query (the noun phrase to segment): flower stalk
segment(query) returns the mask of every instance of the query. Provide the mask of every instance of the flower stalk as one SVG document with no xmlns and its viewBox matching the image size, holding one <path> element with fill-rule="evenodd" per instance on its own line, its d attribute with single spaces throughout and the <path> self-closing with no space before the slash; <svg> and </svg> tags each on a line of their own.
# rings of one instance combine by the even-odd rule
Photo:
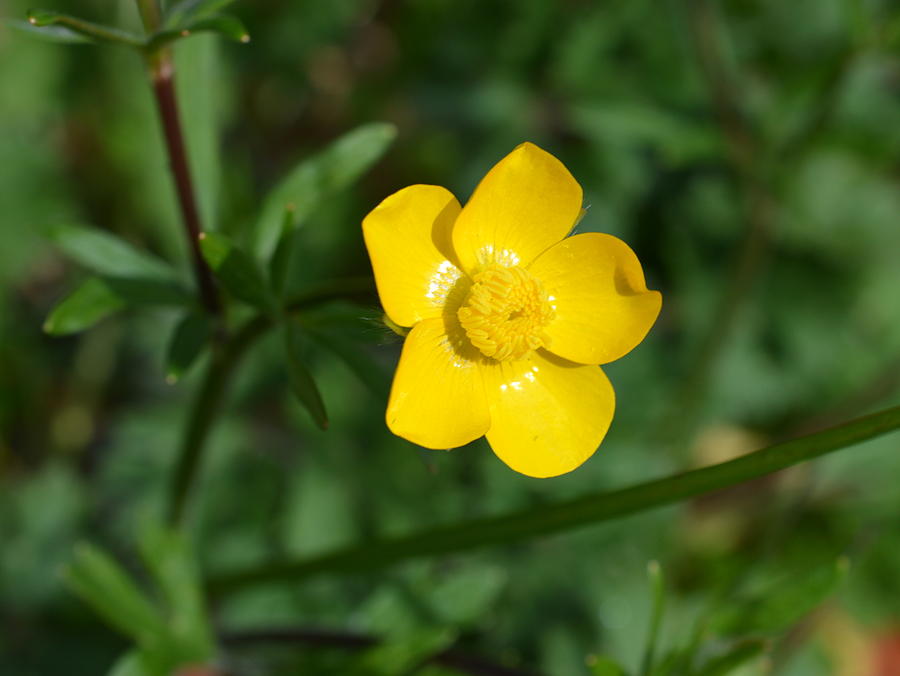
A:
<svg viewBox="0 0 900 676">
<path fill-rule="evenodd" d="M 203 231 L 195 196 L 178 109 L 174 78 L 174 62 L 171 46 L 162 46 L 147 53 L 146 58 L 157 108 L 165 139 L 166 148 L 174 181 L 183 222 L 189 244 L 194 272 L 203 305 L 213 314 L 220 314 L 221 306 L 213 277 L 200 249 L 200 237 Z M 155 33 L 161 27 L 162 15 L 158 0 L 137 0 L 140 13 L 148 33 Z"/>
</svg>

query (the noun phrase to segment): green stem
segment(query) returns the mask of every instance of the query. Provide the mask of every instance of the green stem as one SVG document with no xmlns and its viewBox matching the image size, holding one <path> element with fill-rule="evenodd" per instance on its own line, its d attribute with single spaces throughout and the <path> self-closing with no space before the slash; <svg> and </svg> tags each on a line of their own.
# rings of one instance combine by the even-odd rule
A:
<svg viewBox="0 0 900 676">
<path fill-rule="evenodd" d="M 527 539 L 623 517 L 723 489 L 809 460 L 900 428 L 900 405 L 820 432 L 760 450 L 734 460 L 614 491 L 596 494 L 560 504 L 543 506 L 504 516 L 478 519 L 407 536 L 370 542 L 317 557 L 254 567 L 212 578 L 209 591 L 219 595 L 255 585 L 302 580 L 325 574 L 365 572 L 409 559 L 466 551 L 479 547 Z"/>
<path fill-rule="evenodd" d="M 167 519 L 170 525 L 176 526 L 183 520 L 187 499 L 199 469 L 204 447 L 223 400 L 229 378 L 243 355 L 253 342 L 269 328 L 270 324 L 266 318 L 258 317 L 247 322 L 224 346 L 214 346 L 213 354 L 201 387 L 196 393 L 190 411 L 187 424 L 169 490 L 167 508 Z"/>
<path fill-rule="evenodd" d="M 212 358 L 200 388 L 195 395 L 189 414 L 175 470 L 172 476 L 167 505 L 167 519 L 170 524 L 176 525 L 183 520 L 187 499 L 200 467 L 204 447 L 222 402 L 230 376 L 246 351 L 253 343 L 274 325 L 270 318 L 259 315 L 249 321 L 223 346 L 214 346 Z M 286 309 L 296 312 L 316 304 L 350 296 L 371 294 L 375 286 L 371 277 L 352 277 L 323 282 L 301 291 L 286 303 Z"/>
</svg>

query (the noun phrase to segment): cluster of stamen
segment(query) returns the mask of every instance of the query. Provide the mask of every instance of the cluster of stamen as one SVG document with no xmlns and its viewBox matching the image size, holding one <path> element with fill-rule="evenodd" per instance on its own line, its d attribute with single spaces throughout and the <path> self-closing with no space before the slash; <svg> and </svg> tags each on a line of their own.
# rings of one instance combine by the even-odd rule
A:
<svg viewBox="0 0 900 676">
<path fill-rule="evenodd" d="M 533 350 L 549 344 L 549 338 L 543 329 L 554 317 L 554 309 L 540 282 L 523 268 L 490 264 L 475 276 L 467 297 L 456 314 L 469 340 L 483 355 L 501 361 L 521 359 Z"/>
</svg>

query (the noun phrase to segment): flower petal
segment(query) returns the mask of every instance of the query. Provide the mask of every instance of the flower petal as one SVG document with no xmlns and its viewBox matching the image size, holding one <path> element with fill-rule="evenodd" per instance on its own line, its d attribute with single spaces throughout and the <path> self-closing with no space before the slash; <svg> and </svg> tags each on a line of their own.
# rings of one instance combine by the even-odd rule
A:
<svg viewBox="0 0 900 676">
<path fill-rule="evenodd" d="M 463 445 L 483 435 L 489 427 L 490 421 L 482 376 L 478 366 L 480 355 L 472 348 L 460 342 L 458 325 L 449 326 L 452 339 L 443 319 L 427 319 L 416 324 L 406 338 L 398 367 L 394 379 L 386 415 L 387 424 L 393 433 L 419 445 L 434 449 L 447 449 Z M 447 322 L 456 322 L 454 317 Z"/>
<path fill-rule="evenodd" d="M 582 189 L 560 161 L 545 151 L 530 143 L 520 145 L 493 167 L 480 183 L 454 225 L 452 234 L 454 249 L 465 271 L 474 276 L 482 265 L 495 262 L 505 265 L 526 265 L 546 249 L 563 238 L 573 228 L 582 206 Z"/>
<path fill-rule="evenodd" d="M 585 364 L 604 364 L 622 357 L 642 341 L 658 316 L 661 306 L 661 293 L 647 290 L 641 265 L 633 251 L 622 241 L 610 235 L 598 233 L 583 233 L 566 239 L 547 250 L 529 268 L 529 272 L 540 280 L 555 306 L 557 316 L 544 330 L 551 340 L 548 349 L 566 359 Z"/>
<path fill-rule="evenodd" d="M 560 475 L 577 468 L 594 453 L 605 435 L 612 420 L 615 407 L 614 390 L 600 367 L 575 364 L 539 349 L 525 360 L 514 362 L 497 362 L 483 369 L 492 423 L 486 436 L 495 454 L 512 469 L 526 475 L 540 478 Z"/>
<path fill-rule="evenodd" d="M 461 275 L 453 254 L 450 239 L 450 231 L 461 208 L 455 197 L 443 187 L 424 185 L 414 185 L 401 190 L 382 201 L 363 221 L 363 233 L 370 257 L 381 302 L 389 318 L 400 326 L 408 327 L 425 318 L 440 316 L 447 295 Z"/>
</svg>

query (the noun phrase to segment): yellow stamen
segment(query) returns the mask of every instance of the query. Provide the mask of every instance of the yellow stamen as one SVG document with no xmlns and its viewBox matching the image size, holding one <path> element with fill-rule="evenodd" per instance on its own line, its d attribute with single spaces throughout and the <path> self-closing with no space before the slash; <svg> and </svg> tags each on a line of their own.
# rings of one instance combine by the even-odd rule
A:
<svg viewBox="0 0 900 676">
<path fill-rule="evenodd" d="M 501 361 L 521 359 L 535 349 L 549 344 L 549 338 L 542 329 L 554 318 L 554 310 L 540 282 L 522 267 L 505 267 L 496 263 L 489 265 L 474 277 L 473 284 L 464 303 L 456 314 L 469 340 L 483 355 Z"/>
</svg>

